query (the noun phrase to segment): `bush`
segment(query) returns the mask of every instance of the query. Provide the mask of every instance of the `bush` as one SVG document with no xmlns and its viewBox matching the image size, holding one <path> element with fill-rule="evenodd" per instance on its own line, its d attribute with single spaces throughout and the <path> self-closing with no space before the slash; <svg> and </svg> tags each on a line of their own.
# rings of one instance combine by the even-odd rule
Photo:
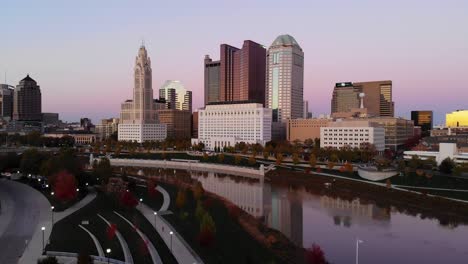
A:
<svg viewBox="0 0 468 264">
<path fill-rule="evenodd" d="M 447 158 L 443 160 L 441 164 L 439 166 L 439 171 L 440 171 L 447 174 L 451 174 L 454 168 L 455 168 L 455 164 L 448 156 Z"/>
</svg>

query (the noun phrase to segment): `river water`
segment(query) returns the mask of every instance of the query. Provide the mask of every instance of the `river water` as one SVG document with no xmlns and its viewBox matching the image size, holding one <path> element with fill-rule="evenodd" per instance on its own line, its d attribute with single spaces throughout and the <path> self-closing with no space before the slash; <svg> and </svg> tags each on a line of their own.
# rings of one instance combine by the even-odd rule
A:
<svg viewBox="0 0 468 264">
<path fill-rule="evenodd" d="M 437 219 L 424 219 L 419 215 L 412 215 L 398 211 L 392 207 L 378 207 L 374 201 L 365 201 L 359 198 L 359 193 L 350 199 L 320 194 L 324 186 L 316 186 L 317 190 L 300 188 L 293 188 L 289 186 L 279 186 L 258 180 L 240 178 L 212 173 L 191 172 L 189 176 L 200 181 L 206 190 L 228 199 L 253 216 L 261 218 L 268 226 L 281 232 L 297 245 L 308 248 L 314 243 L 320 246 L 324 251 L 327 259 L 332 263 L 355 263 L 356 251 L 356 239 L 363 240 L 359 245 L 359 263 L 363 264 L 368 263 L 468 263 L 468 226 L 463 224 L 453 225 L 441 225 Z"/>
</svg>

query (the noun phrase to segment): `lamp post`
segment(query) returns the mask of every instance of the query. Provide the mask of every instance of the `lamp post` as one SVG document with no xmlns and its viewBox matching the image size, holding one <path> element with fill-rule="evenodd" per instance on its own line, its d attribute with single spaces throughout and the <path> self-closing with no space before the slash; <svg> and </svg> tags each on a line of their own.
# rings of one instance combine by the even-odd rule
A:
<svg viewBox="0 0 468 264">
<path fill-rule="evenodd" d="M 170 236 L 170 249 L 172 253 L 172 240 L 173 232 L 171 231 L 169 232 Z"/>
<path fill-rule="evenodd" d="M 44 255 L 45 249 L 45 244 L 44 246 L 45 242 L 44 244 L 45 240 L 45 233 L 44 235 L 45 231 L 45 227 L 44 226 L 41 228 L 42 232 L 42 251 Z"/>
<path fill-rule="evenodd" d="M 356 264 L 360 263 L 359 262 L 359 244 L 364 242 L 358 238 L 356 240 Z"/>
<path fill-rule="evenodd" d="M 155 230 L 156 228 L 157 214 L 157 212 L 154 212 L 154 220 Z"/>
<path fill-rule="evenodd" d="M 54 208 L 56 207 L 52 206 L 51 207 L 51 216 L 52 228 L 54 224 Z"/>
<path fill-rule="evenodd" d="M 111 249 L 109 248 L 106 249 L 108 264 L 110 263 L 110 257 Z"/>
</svg>

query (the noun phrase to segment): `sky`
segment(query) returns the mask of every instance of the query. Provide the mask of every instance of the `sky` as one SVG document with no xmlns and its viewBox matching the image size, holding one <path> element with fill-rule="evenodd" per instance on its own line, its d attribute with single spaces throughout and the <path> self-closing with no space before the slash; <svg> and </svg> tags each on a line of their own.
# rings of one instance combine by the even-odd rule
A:
<svg viewBox="0 0 468 264">
<path fill-rule="evenodd" d="M 304 85 L 304 99 L 309 101 L 309 110 L 316 116 L 329 113 L 332 90 L 336 82 L 349 81 L 355 82 L 381 80 L 392 80 L 396 115 L 409 118 L 411 110 L 434 110 L 436 124 L 443 123 L 447 112 L 468 108 L 468 0 L 368 0 L 319 1 L 313 0 L 241 0 L 231 1 L 217 0 L 179 1 L 142 0 L 138 1 L 110 0 L 50 1 L 0 0 L 0 83 L 6 82 L 15 85 L 28 74 L 38 82 L 42 92 L 43 112 L 58 112 L 63 121 L 76 121 L 81 117 L 90 117 L 96 124 L 101 118 L 118 117 L 121 103 L 132 96 L 133 68 L 138 49 L 143 39 L 152 61 L 154 95 L 166 80 L 181 80 L 188 90 L 193 90 L 194 109 L 203 106 L 203 58 L 207 53 L 215 60 L 219 59 L 219 45 L 223 43 L 241 47 L 243 40 L 249 39 L 269 47 L 278 35 L 290 34 L 298 41 L 305 54 Z"/>
</svg>

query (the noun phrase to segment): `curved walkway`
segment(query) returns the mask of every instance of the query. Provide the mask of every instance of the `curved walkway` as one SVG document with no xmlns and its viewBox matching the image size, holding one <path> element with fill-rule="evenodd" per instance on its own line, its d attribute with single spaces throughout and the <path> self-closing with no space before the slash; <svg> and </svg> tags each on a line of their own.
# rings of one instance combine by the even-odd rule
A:
<svg viewBox="0 0 468 264">
<path fill-rule="evenodd" d="M 169 209 L 170 203 L 170 197 L 168 193 L 165 189 L 160 186 L 157 186 L 156 189 L 157 190 L 163 195 L 163 203 L 159 211 L 167 211 Z"/>
<path fill-rule="evenodd" d="M 96 198 L 96 193 L 88 193 L 86 197 L 85 197 L 77 203 L 72 206 L 61 212 L 54 212 L 54 224 L 77 211 L 88 204 Z"/>
<path fill-rule="evenodd" d="M 123 251 L 125 260 L 126 263 L 133 264 L 133 259 L 130 251 L 128 245 L 123 237 L 117 229 L 116 234 L 116 235 L 119 241 Z M 99 214 L 97 215 L 110 227 L 111 225 L 104 217 Z"/>
<path fill-rule="evenodd" d="M 27 185 L 13 181 L 7 180 L 0 180 L 0 199 L 3 201 L 0 219 L 1 232 L 0 237 L 0 254 L 2 263 L 37 263 L 37 259 L 42 255 L 42 237 L 44 233 L 44 242 L 48 241 L 51 229 L 50 214 L 50 204 L 46 198 L 38 191 Z M 41 231 L 41 227 L 45 227 L 45 231 Z"/>
<path fill-rule="evenodd" d="M 100 244 L 99 240 L 87 229 L 80 224 L 79 227 L 88 233 L 91 238 L 95 244 L 99 257 L 105 257 L 104 252 L 101 245 Z"/>
<path fill-rule="evenodd" d="M 157 251 L 152 243 L 144 233 L 143 233 L 137 228 L 128 220 L 123 216 L 117 212 L 115 211 L 113 211 L 114 213 L 120 217 L 130 225 L 138 234 L 145 243 L 146 243 L 153 262 L 153 263 L 157 264 L 161 264 L 163 263 Z"/>
</svg>

